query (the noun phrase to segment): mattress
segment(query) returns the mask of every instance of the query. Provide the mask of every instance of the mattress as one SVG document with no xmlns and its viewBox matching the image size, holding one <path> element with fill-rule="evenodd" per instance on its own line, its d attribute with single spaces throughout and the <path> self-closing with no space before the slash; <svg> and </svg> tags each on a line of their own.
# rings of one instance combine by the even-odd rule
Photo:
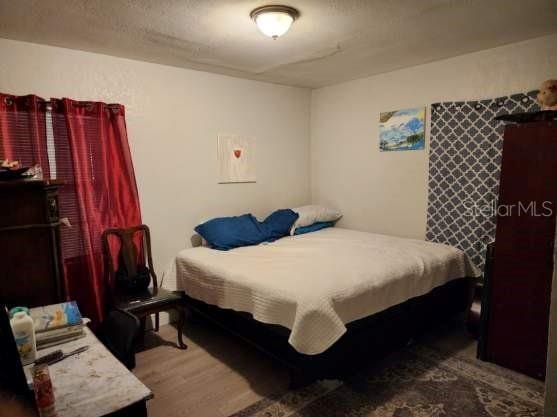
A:
<svg viewBox="0 0 557 417">
<path fill-rule="evenodd" d="M 289 343 L 301 354 L 319 354 L 326 350 L 346 332 L 346 324 L 379 312 L 414 297 L 426 294 L 435 288 L 457 278 L 479 276 L 479 271 L 462 251 L 450 246 L 423 241 L 362 232 L 334 227 L 303 235 L 282 238 L 272 243 L 221 251 L 203 247 L 191 248 L 181 251 L 175 260 L 176 289 L 184 291 L 191 297 L 219 307 L 249 313 L 260 322 L 280 325 L 290 329 Z"/>
</svg>

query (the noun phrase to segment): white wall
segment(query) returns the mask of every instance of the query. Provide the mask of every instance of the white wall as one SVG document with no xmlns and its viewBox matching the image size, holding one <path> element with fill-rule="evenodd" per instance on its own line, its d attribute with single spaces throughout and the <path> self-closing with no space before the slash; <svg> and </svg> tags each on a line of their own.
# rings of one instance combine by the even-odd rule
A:
<svg viewBox="0 0 557 417">
<path fill-rule="evenodd" d="M 471 54 L 319 89 L 312 91 L 311 114 L 311 189 L 313 202 L 329 204 L 342 210 L 344 217 L 339 225 L 368 231 L 419 238 L 425 237 L 427 198 L 428 137 L 425 151 L 378 152 L 378 120 L 380 112 L 430 104 L 434 102 L 486 98 L 534 89 L 545 79 L 557 77 L 557 35 L 545 37 Z"/>
<path fill-rule="evenodd" d="M 309 124 L 310 94 L 309 90 L 246 80 L 78 51 L 0 39 L 0 91 L 19 95 L 32 93 L 45 97 L 63 97 L 121 103 L 125 105 L 128 133 L 139 190 L 143 220 L 152 230 L 154 259 L 159 275 L 177 252 L 188 245 L 193 227 L 202 219 L 219 215 L 231 215 L 251 212 L 261 217 L 275 209 L 296 206 L 309 202 Z M 217 184 L 216 142 L 218 133 L 242 134 L 257 137 L 257 184 Z"/>
</svg>

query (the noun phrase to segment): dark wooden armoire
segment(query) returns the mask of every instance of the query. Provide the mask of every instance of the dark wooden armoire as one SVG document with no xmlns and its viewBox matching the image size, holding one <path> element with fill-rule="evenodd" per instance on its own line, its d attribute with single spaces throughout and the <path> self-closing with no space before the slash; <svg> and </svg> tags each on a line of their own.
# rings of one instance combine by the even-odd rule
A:
<svg viewBox="0 0 557 417">
<path fill-rule="evenodd" d="M 56 303 L 64 300 L 64 288 L 61 270 L 61 256 L 58 209 L 58 187 L 61 183 L 33 180 L 0 181 L 0 302 L 9 305 L 35 306 Z"/>
<path fill-rule="evenodd" d="M 545 379 L 552 276 L 553 272 L 557 206 L 557 121 L 537 121 L 528 123 L 506 125 L 505 130 L 498 207 L 496 237 L 492 257 L 488 260 L 486 292 L 482 314 L 486 314 L 480 344 L 482 358 L 540 379 Z"/>
</svg>

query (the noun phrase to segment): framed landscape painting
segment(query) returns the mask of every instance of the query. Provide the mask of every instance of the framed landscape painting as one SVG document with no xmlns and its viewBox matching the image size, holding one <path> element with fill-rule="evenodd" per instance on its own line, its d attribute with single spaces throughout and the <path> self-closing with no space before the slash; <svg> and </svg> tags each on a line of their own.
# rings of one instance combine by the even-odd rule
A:
<svg viewBox="0 0 557 417">
<path fill-rule="evenodd" d="M 394 151 L 417 150 L 423 150 L 425 146 L 425 107 L 414 108 L 380 113 L 379 136 L 379 143 L 380 151 Z"/>
</svg>

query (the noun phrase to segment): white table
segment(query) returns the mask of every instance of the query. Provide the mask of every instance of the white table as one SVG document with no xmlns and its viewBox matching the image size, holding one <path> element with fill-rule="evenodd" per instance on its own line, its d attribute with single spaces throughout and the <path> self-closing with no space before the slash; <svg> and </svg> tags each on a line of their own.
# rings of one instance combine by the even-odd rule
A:
<svg viewBox="0 0 557 417">
<path fill-rule="evenodd" d="M 139 416 L 146 415 L 146 401 L 153 397 L 151 390 L 142 383 L 122 364 L 117 360 L 95 336 L 89 328 L 85 327 L 86 336 L 80 339 L 38 351 L 38 358 L 59 349 L 65 353 L 88 344 L 89 349 L 82 353 L 69 357 L 49 366 L 49 369 L 54 391 L 58 417 L 99 417 L 112 414 L 125 415 L 128 410 L 130 415 Z M 26 366 L 26 375 L 30 370 L 30 366 Z"/>
</svg>

